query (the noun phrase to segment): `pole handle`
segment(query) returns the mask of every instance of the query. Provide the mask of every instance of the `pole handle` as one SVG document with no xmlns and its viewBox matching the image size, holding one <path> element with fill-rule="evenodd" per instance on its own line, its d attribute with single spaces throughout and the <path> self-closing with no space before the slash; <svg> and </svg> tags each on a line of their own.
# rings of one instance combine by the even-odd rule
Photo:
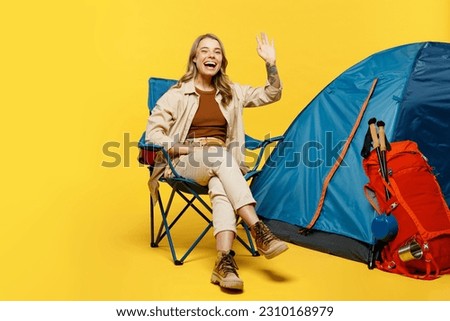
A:
<svg viewBox="0 0 450 321">
<path fill-rule="evenodd" d="M 385 151 L 387 150 L 385 130 L 384 125 L 385 125 L 383 121 L 378 121 L 377 123 L 379 135 L 379 139 L 380 149 L 381 151 Z"/>
<path fill-rule="evenodd" d="M 376 120 L 377 119 L 373 118 L 368 121 L 371 136 L 373 145 L 373 148 L 376 149 L 380 146 L 379 140 L 378 138 L 376 126 L 375 127 Z"/>
</svg>

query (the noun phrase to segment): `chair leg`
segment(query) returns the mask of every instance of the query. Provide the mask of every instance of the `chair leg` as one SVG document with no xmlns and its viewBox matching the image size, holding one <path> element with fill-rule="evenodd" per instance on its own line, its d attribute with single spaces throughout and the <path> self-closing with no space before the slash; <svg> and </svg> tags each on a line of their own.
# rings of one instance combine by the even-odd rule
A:
<svg viewBox="0 0 450 321">
<path fill-rule="evenodd" d="M 171 207 L 174 196 L 174 191 L 172 191 L 166 206 L 165 209 L 162 200 L 158 191 L 158 202 L 159 208 L 162 218 L 167 217 Z M 160 225 L 156 239 L 157 246 L 166 235 L 166 233 L 164 225 L 164 220 L 163 220 Z M 169 231 L 171 227 L 172 226 L 169 226 Z"/>
<path fill-rule="evenodd" d="M 158 245 L 162 238 L 161 234 L 162 230 L 162 226 L 164 226 L 165 231 L 165 235 L 167 238 L 169 245 L 172 257 L 176 265 L 181 265 L 176 263 L 178 261 L 177 258 L 175 249 L 172 237 L 170 231 L 170 227 L 168 223 L 167 217 L 172 203 L 174 193 L 172 192 L 171 196 L 165 210 L 164 209 L 161 199 L 158 200 L 160 200 L 159 204 L 162 218 L 162 224 L 159 231 L 157 241 Z"/>
<path fill-rule="evenodd" d="M 158 247 L 159 244 L 164 237 L 167 236 L 168 241 L 172 257 L 175 265 L 180 265 L 183 263 L 177 259 L 175 249 L 171 235 L 170 230 L 171 226 L 169 226 L 167 219 L 168 212 L 171 206 L 174 194 L 174 192 L 172 192 L 165 210 L 159 192 L 158 193 L 158 201 L 157 201 L 159 208 L 161 214 L 162 220 L 161 224 L 159 228 L 158 234 L 155 241 L 155 222 L 154 215 L 153 200 L 150 196 L 150 224 L 151 244 L 150 242 L 151 247 Z"/>
<path fill-rule="evenodd" d="M 173 188 L 172 191 L 165 207 L 163 203 L 160 195 L 158 192 L 158 204 L 162 219 L 158 233 L 155 237 L 155 223 L 154 210 L 152 202 L 153 201 L 150 197 L 150 218 L 151 240 L 151 247 L 157 247 L 164 237 L 167 237 L 173 261 L 175 265 L 182 265 L 185 260 L 213 226 L 212 220 L 203 213 L 194 203 L 195 199 L 212 214 L 212 208 L 202 199 L 198 193 L 187 186 L 185 186 L 186 188 L 193 197 L 189 198 L 182 192 L 179 189 Z M 207 225 L 200 234 L 189 247 L 185 253 L 178 259 L 171 233 L 171 230 L 174 225 L 189 208 L 194 209 L 207 223 Z M 254 245 L 248 226 L 241 220 L 237 225 L 242 225 L 245 231 L 247 242 L 237 234 L 237 240 L 254 256 L 260 256 Z M 176 192 L 186 203 L 185 207 L 181 210 L 173 220 L 170 223 L 168 217 L 174 198 Z"/>
<path fill-rule="evenodd" d="M 158 234 L 155 241 L 153 236 L 154 232 L 154 216 L 151 217 L 152 233 L 152 239 L 153 247 L 157 247 L 158 245 L 164 237 L 167 237 L 173 261 L 175 265 L 182 265 L 188 256 L 207 233 L 212 226 L 212 221 L 207 218 L 192 202 L 196 199 L 195 195 L 192 199 L 189 199 L 184 195 L 174 189 L 173 189 L 165 209 L 161 199 L 158 193 L 158 201 L 159 207 L 161 214 L 162 220 Z M 194 241 L 182 257 L 178 259 L 175 248 L 171 233 L 171 229 L 174 225 L 181 217 L 186 211 L 190 207 L 194 208 L 198 213 L 200 215 L 205 219 L 208 224 L 202 232 Z M 169 213 L 173 200 L 175 193 L 175 191 L 188 203 L 179 214 L 175 217 L 173 221 L 169 223 L 168 218 Z M 198 198 L 202 204 L 207 206 L 207 204 L 197 195 Z"/>
<path fill-rule="evenodd" d="M 212 222 L 207 216 L 203 214 L 200 210 L 193 202 L 197 199 L 208 211 L 212 212 L 212 210 L 204 200 L 200 196 L 200 195 L 193 190 L 186 186 L 193 196 L 191 199 L 187 198 L 180 190 L 176 190 L 177 194 L 187 202 L 186 206 L 180 214 L 179 216 L 181 216 L 187 208 L 191 207 L 208 223 L 202 232 L 194 241 L 182 257 L 178 261 L 174 261 L 176 265 L 181 265 L 188 256 L 194 249 L 212 227 Z"/>
<path fill-rule="evenodd" d="M 153 199 L 151 195 L 150 197 L 150 233 L 151 237 L 150 244 L 151 248 L 159 246 L 155 243 L 155 237 L 154 228 L 155 230 L 154 223 L 154 216 Z"/>
<path fill-rule="evenodd" d="M 252 255 L 253 256 L 260 256 L 259 252 L 256 249 L 249 230 L 248 225 L 242 220 L 237 224 L 240 225 L 244 228 L 248 242 L 245 242 L 241 237 L 237 235 L 237 239 Z"/>
<path fill-rule="evenodd" d="M 212 226 L 212 222 L 210 222 L 207 226 L 192 244 L 179 261 L 182 264 L 187 257 L 194 249 L 197 245 L 203 238 L 205 236 Z M 177 262 L 174 263 L 177 265 Z"/>
</svg>

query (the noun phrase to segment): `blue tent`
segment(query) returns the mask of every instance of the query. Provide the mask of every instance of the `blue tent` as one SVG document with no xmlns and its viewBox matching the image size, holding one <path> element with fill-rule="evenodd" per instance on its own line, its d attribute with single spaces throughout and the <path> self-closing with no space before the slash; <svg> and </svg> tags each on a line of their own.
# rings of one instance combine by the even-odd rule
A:
<svg viewBox="0 0 450 321">
<path fill-rule="evenodd" d="M 365 197 L 363 187 L 368 181 L 362 169 L 362 158 L 360 154 L 369 119 L 374 117 L 385 122 L 387 138 L 391 141 L 410 140 L 417 142 L 420 149 L 434 168 L 446 200 L 450 205 L 450 166 L 447 159 L 450 154 L 450 132 L 447 127 L 450 120 L 450 43 L 425 42 L 400 46 L 374 54 L 350 68 L 324 88 L 301 112 L 286 131 L 284 141 L 275 148 L 259 175 L 252 184 L 252 191 L 257 201 L 257 211 L 280 237 L 294 243 L 355 260 L 367 262 L 367 248 L 374 242 L 370 227 L 372 220 L 376 214 Z M 300 233 L 305 226 L 309 233 Z"/>
</svg>

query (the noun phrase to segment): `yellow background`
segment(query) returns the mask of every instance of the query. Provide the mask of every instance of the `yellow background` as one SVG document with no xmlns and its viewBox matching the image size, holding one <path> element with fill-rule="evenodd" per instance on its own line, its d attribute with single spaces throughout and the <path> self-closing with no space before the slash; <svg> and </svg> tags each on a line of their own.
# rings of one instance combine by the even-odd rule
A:
<svg viewBox="0 0 450 321">
<path fill-rule="evenodd" d="M 171 263 L 166 243 L 158 249 L 149 249 L 147 170 L 136 163 L 137 149 L 128 143 L 137 141 L 146 124 L 147 78 L 151 76 L 178 78 L 184 73 L 188 52 L 195 36 L 212 31 L 223 40 L 229 60 L 229 76 L 236 82 L 259 85 L 265 82 L 265 68 L 255 49 L 255 36 L 263 30 L 275 39 L 279 71 L 285 87 L 282 101 L 268 107 L 245 112 L 247 132 L 261 137 L 268 133 L 282 134 L 302 108 L 327 84 L 350 66 L 378 51 L 406 43 L 425 41 L 450 41 L 449 0 L 380 0 L 376 1 L 288 0 L 272 1 L 236 0 L 217 2 L 198 0 L 97 0 L 59 1 L 10 1 L 0 7 L 1 51 L 1 145 L 0 299 L 5 300 L 271 300 L 405 300 L 450 300 L 448 276 L 432 282 L 417 281 L 378 271 L 369 271 L 364 265 L 294 246 L 282 257 L 273 261 L 250 257 L 237 246 L 239 267 L 247 288 L 242 295 L 230 296 L 208 282 L 215 254 L 211 234 L 183 267 L 176 267 Z M 112 142 L 121 146 L 109 149 L 121 157 L 121 165 L 114 167 L 102 166 L 115 160 L 104 152 L 104 145 Z"/>
</svg>

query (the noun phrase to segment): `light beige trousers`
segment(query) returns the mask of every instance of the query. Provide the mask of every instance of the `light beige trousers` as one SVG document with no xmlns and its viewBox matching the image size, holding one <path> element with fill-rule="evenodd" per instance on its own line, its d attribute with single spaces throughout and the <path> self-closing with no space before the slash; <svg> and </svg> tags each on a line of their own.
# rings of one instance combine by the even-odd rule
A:
<svg viewBox="0 0 450 321">
<path fill-rule="evenodd" d="M 249 187 L 236 161 L 228 151 L 224 147 L 214 146 L 205 146 L 201 147 L 194 147 L 190 154 L 180 156 L 175 166 L 176 171 L 183 177 L 193 180 L 199 184 L 204 186 L 208 186 L 213 213 L 213 221 L 214 235 L 222 231 L 232 231 L 236 234 L 236 211 L 243 206 L 257 203 L 253 197 Z"/>
</svg>

